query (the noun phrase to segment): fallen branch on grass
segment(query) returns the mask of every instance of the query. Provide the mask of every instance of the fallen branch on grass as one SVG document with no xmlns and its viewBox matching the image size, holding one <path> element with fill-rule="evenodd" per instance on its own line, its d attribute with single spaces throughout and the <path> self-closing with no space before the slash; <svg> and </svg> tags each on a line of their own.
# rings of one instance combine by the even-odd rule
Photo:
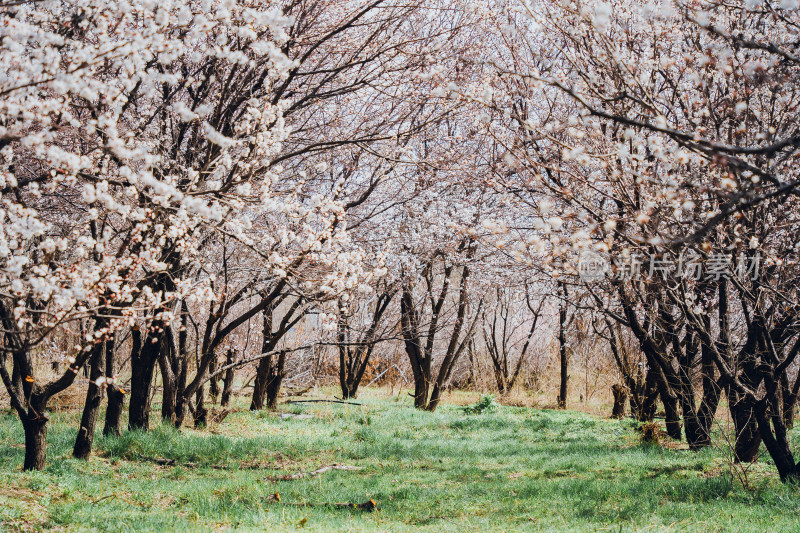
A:
<svg viewBox="0 0 800 533">
<path fill-rule="evenodd" d="M 356 509 L 367 512 L 372 512 L 379 509 L 376 501 L 370 498 L 368 501 L 360 504 L 354 503 L 327 503 L 305 502 L 291 502 L 281 503 L 285 505 L 301 507 L 332 507 L 341 508 Z M 268 501 L 281 502 L 281 498 L 277 492 L 273 495 L 268 496 Z"/>
<path fill-rule="evenodd" d="M 213 411 L 209 415 L 209 421 L 208 419 L 209 424 L 220 424 L 227 416 L 233 412 L 238 411 L 234 409 L 229 408 L 227 409 L 223 409 L 219 411 Z"/>
<path fill-rule="evenodd" d="M 268 478 L 273 481 L 285 481 L 301 479 L 307 477 L 317 476 L 329 471 L 334 470 L 354 471 L 361 470 L 361 467 L 338 464 L 324 466 L 316 470 L 309 472 L 302 472 Z"/>
<path fill-rule="evenodd" d="M 339 400 L 334 400 L 321 399 L 317 400 L 292 400 L 284 402 L 290 404 L 313 403 L 333 403 L 349 405 L 363 406 L 363 404 L 355 402 L 350 402 Z"/>
<path fill-rule="evenodd" d="M 377 509 L 377 504 L 372 498 L 366 502 L 360 504 L 350 503 L 334 503 L 329 505 L 336 507 L 341 507 L 356 508 L 363 511 L 371 512 Z"/>
<path fill-rule="evenodd" d="M 301 396 L 307 393 L 313 389 L 313 384 L 302 389 L 289 387 L 285 387 L 287 396 Z"/>
</svg>

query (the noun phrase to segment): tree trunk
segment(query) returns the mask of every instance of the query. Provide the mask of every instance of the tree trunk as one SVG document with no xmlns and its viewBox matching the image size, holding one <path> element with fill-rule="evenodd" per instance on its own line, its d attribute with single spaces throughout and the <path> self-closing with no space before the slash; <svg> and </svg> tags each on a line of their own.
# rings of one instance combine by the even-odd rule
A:
<svg viewBox="0 0 800 533">
<path fill-rule="evenodd" d="M 218 401 L 220 392 L 219 385 L 219 381 L 217 377 L 212 377 L 209 381 L 209 388 L 210 398 L 211 404 L 216 404 Z M 212 357 L 209 369 L 209 375 L 213 375 L 217 370 L 217 353 L 215 352 Z"/>
<path fill-rule="evenodd" d="M 350 334 L 347 328 L 347 318 L 341 314 L 339 318 L 339 326 L 337 330 L 337 340 L 339 344 L 339 356 L 340 360 L 339 373 L 340 387 L 342 391 L 343 399 L 356 398 L 360 384 L 366 370 L 374 348 L 373 342 L 379 324 L 394 295 L 394 291 L 382 292 L 376 302 L 370 325 L 366 332 L 361 336 L 360 341 L 364 344 L 353 349 L 348 344 Z"/>
<path fill-rule="evenodd" d="M 401 326 L 403 335 L 405 351 L 408 356 L 412 371 L 414 383 L 414 406 L 418 409 L 424 409 L 427 405 L 429 386 L 431 379 L 431 367 L 430 360 L 423 351 L 419 330 L 419 317 L 414 302 L 410 287 L 404 285 L 401 297 Z"/>
<path fill-rule="evenodd" d="M 717 382 L 714 376 L 714 364 L 708 348 L 704 346 L 702 349 L 703 367 L 703 398 L 698 412 L 699 434 L 698 446 L 711 446 L 711 428 L 718 406 L 721 395 L 722 388 Z"/>
<path fill-rule="evenodd" d="M 108 390 L 108 404 L 106 413 L 105 424 L 103 432 L 104 435 L 114 435 L 119 436 L 121 433 L 121 418 L 124 407 L 124 401 L 125 395 L 122 390 L 117 385 L 112 385 Z"/>
<path fill-rule="evenodd" d="M 186 397 L 185 392 L 187 383 L 188 365 L 186 360 L 183 355 L 185 353 L 181 350 L 181 355 L 178 360 L 178 372 L 176 380 L 176 392 L 175 411 L 173 419 L 174 426 L 179 429 L 183 424 L 186 412 Z"/>
<path fill-rule="evenodd" d="M 710 440 L 706 442 L 707 433 L 703 428 L 697 413 L 695 392 L 691 379 L 691 364 L 693 352 L 696 348 L 693 342 L 688 342 L 683 350 L 675 349 L 678 353 L 679 367 L 678 384 L 679 398 L 681 409 L 683 413 L 684 428 L 686 439 L 690 449 L 695 450 L 710 444 Z"/>
<path fill-rule="evenodd" d="M 442 387 L 440 387 L 438 383 L 434 384 L 428 404 L 425 409 L 433 413 L 437 408 L 439 404 L 441 399 Z"/>
<path fill-rule="evenodd" d="M 734 423 L 735 436 L 734 453 L 735 461 L 740 463 L 756 461 L 762 438 L 758 428 L 755 411 L 752 404 L 728 387 L 728 396 L 731 415 Z"/>
<path fill-rule="evenodd" d="M 357 387 L 349 383 L 346 383 L 340 386 L 343 400 L 353 399 L 357 399 Z"/>
<path fill-rule="evenodd" d="M 46 450 L 47 446 L 46 439 L 49 416 L 46 411 L 48 398 L 32 390 L 29 398 L 26 412 L 18 411 L 25 432 L 25 455 L 23 467 L 24 471 L 37 470 L 43 470 L 46 463 Z"/>
<path fill-rule="evenodd" d="M 665 424 L 667 433 L 672 439 L 681 440 L 682 435 L 681 428 L 680 413 L 678 407 L 678 398 L 672 398 L 664 394 L 661 394 L 661 398 L 665 411 Z"/>
<path fill-rule="evenodd" d="M 793 428 L 795 415 L 795 411 L 798 398 L 798 394 L 800 391 L 800 373 L 798 373 L 791 391 L 788 386 L 788 373 L 786 370 L 783 375 L 787 382 L 783 394 L 783 415 L 784 423 L 787 429 Z"/>
<path fill-rule="evenodd" d="M 27 417 L 23 420 L 23 424 L 25 435 L 25 454 L 23 470 L 27 471 L 36 470 L 42 471 L 45 467 L 46 459 L 46 441 L 48 417 L 42 409 L 37 417 Z"/>
<path fill-rule="evenodd" d="M 794 425 L 795 414 L 797 401 L 797 395 L 789 394 L 785 400 L 783 411 L 784 419 L 784 423 L 788 429 L 792 429 Z"/>
<path fill-rule="evenodd" d="M 177 366 L 177 361 L 180 356 L 174 348 L 174 337 L 171 329 L 166 329 L 164 335 L 163 348 L 160 353 L 158 359 L 158 363 L 162 380 L 162 397 L 161 416 L 163 421 L 174 424 L 177 396 L 178 391 L 176 382 Z"/>
<path fill-rule="evenodd" d="M 628 399 L 631 416 L 638 420 L 641 419 L 644 400 L 644 388 L 643 383 L 633 381 L 631 386 L 629 388 L 629 392 Z"/>
<path fill-rule="evenodd" d="M 205 387 L 201 385 L 197 390 L 196 395 L 196 404 L 194 414 L 194 424 L 195 428 L 199 428 L 207 426 L 208 416 L 208 410 L 205 406 Z"/>
<path fill-rule="evenodd" d="M 701 349 L 703 397 L 698 413 L 698 420 L 701 433 L 699 443 L 703 446 L 711 446 L 711 429 L 721 396 L 722 387 L 715 376 L 715 364 L 711 346 L 703 343 Z M 718 286 L 719 307 L 718 311 L 719 329 L 717 345 L 717 349 L 720 353 L 725 354 L 725 359 L 729 361 L 729 316 L 727 280 L 722 279 Z M 706 328 L 710 330 L 710 319 Z"/>
<path fill-rule="evenodd" d="M 23 386 L 22 375 L 20 370 L 17 364 L 13 364 L 12 369 L 12 375 L 11 377 L 14 390 L 18 390 L 19 391 L 23 390 Z M 9 406 L 12 410 L 14 407 L 13 400 L 11 400 Z"/>
<path fill-rule="evenodd" d="M 97 384 L 98 379 L 105 377 L 105 342 L 101 342 L 94 345 L 90 363 L 90 374 L 85 403 L 79 428 L 73 450 L 73 457 L 77 459 L 88 459 L 91 453 L 98 411 L 103 398 L 103 387 Z"/>
<path fill-rule="evenodd" d="M 736 391 L 732 385 L 728 384 L 726 388 L 730 412 L 734 423 L 735 437 L 734 453 L 736 462 L 754 462 L 757 458 L 762 439 L 758 426 L 753 400 Z M 761 380 L 758 376 L 756 358 L 755 354 L 758 346 L 757 333 L 751 324 L 748 333 L 748 339 L 738 356 L 738 365 L 741 370 L 741 381 L 746 385 L 754 389 L 759 388 Z"/>
<path fill-rule="evenodd" d="M 697 443 L 699 447 L 711 446 L 711 430 L 713 422 L 718 406 L 720 395 L 719 391 L 721 388 L 717 386 L 718 391 L 711 391 L 707 396 L 705 394 L 698 411 L 699 435 Z"/>
<path fill-rule="evenodd" d="M 220 405 L 223 407 L 227 407 L 229 405 L 230 401 L 235 374 L 234 368 L 228 368 L 225 373 L 223 383 L 223 388 L 221 396 L 221 401 Z M 234 349 L 229 349 L 226 356 L 226 366 L 233 364 L 236 353 Z"/>
<path fill-rule="evenodd" d="M 266 391 L 271 371 L 271 362 L 272 356 L 267 356 L 260 359 L 257 369 L 254 384 L 254 389 L 251 403 L 250 410 L 259 410 L 263 409 L 266 396 Z"/>
<path fill-rule="evenodd" d="M 163 421 L 174 424 L 175 418 L 175 413 L 177 397 L 177 390 L 174 381 L 171 376 L 167 376 L 166 380 L 162 380 L 163 387 L 162 398 L 161 416 Z M 162 373 L 162 378 L 165 376 Z"/>
<path fill-rule="evenodd" d="M 427 405 L 428 391 L 428 386 L 429 380 L 424 378 L 419 381 L 415 382 L 414 403 L 415 408 L 420 409 L 426 409 Z"/>
<path fill-rule="evenodd" d="M 185 306 L 185 302 L 182 302 L 184 316 L 182 316 L 181 323 L 182 327 L 179 330 L 178 335 L 177 358 L 176 356 L 177 366 L 175 412 L 173 419 L 174 426 L 179 429 L 183 424 L 187 409 L 187 404 L 189 400 L 186 394 L 186 390 L 188 377 L 188 360 L 187 349 L 188 335 L 186 326 L 187 322 L 187 312 Z"/>
<path fill-rule="evenodd" d="M 285 373 L 285 365 L 286 353 L 282 350 L 278 356 L 278 360 L 276 366 L 272 371 L 267 387 L 267 408 L 273 410 L 277 408 L 279 394 L 281 386 Z"/>
<path fill-rule="evenodd" d="M 272 354 L 261 358 L 258 363 L 254 385 L 254 389 L 250 407 L 250 410 L 259 410 L 263 409 L 266 398 L 267 385 L 269 381 L 272 368 Z M 274 347 L 276 341 L 273 337 L 273 315 L 272 308 L 266 308 L 263 314 L 262 340 L 261 351 L 262 354 L 270 353 Z"/>
<path fill-rule="evenodd" d="M 138 429 L 146 431 L 149 429 L 149 417 L 151 398 L 151 389 L 155 368 L 161 347 L 160 325 L 153 325 L 154 332 L 147 336 L 137 357 L 133 353 L 131 359 L 131 387 L 129 405 L 129 429 L 134 430 Z"/>
<path fill-rule="evenodd" d="M 342 395 L 342 399 L 346 400 L 349 399 L 355 399 L 357 396 L 360 380 L 356 380 L 355 376 L 353 374 L 349 374 L 344 380 L 340 379 L 340 388 Z"/>
<path fill-rule="evenodd" d="M 678 405 L 679 401 L 678 395 L 672 391 L 676 390 L 672 388 L 663 370 L 659 365 L 657 354 L 653 354 L 645 350 L 645 353 L 651 356 L 647 358 L 650 365 L 650 373 L 654 374 L 659 395 L 664 407 L 666 432 L 673 439 L 680 440 L 682 435 L 680 417 L 680 413 Z"/>
<path fill-rule="evenodd" d="M 124 406 L 124 391 L 115 383 L 108 385 L 107 392 L 108 399 L 103 432 L 104 435 L 115 435 L 119 436 L 121 433 L 121 417 Z M 116 351 L 115 348 L 115 341 L 113 338 L 106 341 L 105 352 L 106 361 L 105 366 L 105 374 L 108 379 L 114 379 L 116 375 L 115 362 Z"/>
<path fill-rule="evenodd" d="M 775 464 L 782 482 L 800 482 L 800 472 L 792 454 L 786 427 L 783 422 L 782 405 L 779 380 L 775 380 L 773 376 L 764 375 L 765 393 L 764 401 L 756 402 L 753 409 L 756 418 L 759 432 L 768 451 Z"/>
<path fill-rule="evenodd" d="M 343 399 L 352 399 L 356 398 L 359 386 L 367 365 L 371 350 L 363 350 L 360 348 L 352 351 L 349 347 L 339 346 L 340 363 L 339 372 L 339 382 Z"/>
<path fill-rule="evenodd" d="M 612 392 L 614 399 L 611 418 L 623 418 L 625 415 L 625 406 L 627 398 L 627 392 L 625 386 L 618 384 L 612 385 Z"/>
<path fill-rule="evenodd" d="M 656 375 L 654 371 L 651 369 L 647 371 L 643 388 L 643 397 L 640 412 L 637 418 L 639 421 L 646 422 L 653 422 L 655 415 L 656 408 L 659 395 Z"/>
<path fill-rule="evenodd" d="M 559 331 L 558 335 L 560 364 L 560 374 L 559 391 L 557 399 L 557 409 L 566 409 L 567 405 L 568 381 L 569 377 L 568 372 L 568 354 L 566 340 L 566 325 L 567 317 L 566 302 L 562 302 L 559 308 Z"/>
</svg>

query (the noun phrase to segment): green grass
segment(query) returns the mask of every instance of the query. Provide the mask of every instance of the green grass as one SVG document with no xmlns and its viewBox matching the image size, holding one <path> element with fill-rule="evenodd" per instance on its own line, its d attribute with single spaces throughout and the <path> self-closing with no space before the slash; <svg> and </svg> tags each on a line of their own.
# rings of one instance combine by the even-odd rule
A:
<svg viewBox="0 0 800 533">
<path fill-rule="evenodd" d="M 87 462 L 70 459 L 78 412 L 54 413 L 48 436 L 48 466 L 44 472 L 21 473 L 23 454 L 21 425 L 11 413 L 0 414 L 0 526 L 9 531 L 44 529 L 123 531 L 171 531 L 225 529 L 285 531 L 673 531 L 800 531 L 800 489 L 781 485 L 766 462 L 755 466 L 750 474 L 754 486 L 746 489 L 728 473 L 723 446 L 698 452 L 640 444 L 635 422 L 606 420 L 579 413 L 504 407 L 481 414 L 466 414 L 459 406 L 443 405 L 437 413 L 416 412 L 404 397 L 399 400 L 366 399 L 363 406 L 313 404 L 289 409 L 311 415 L 312 419 L 281 419 L 272 413 L 235 412 L 219 425 L 203 432 L 158 427 L 149 433 L 128 433 L 119 438 L 97 438 L 94 456 Z M 282 481 L 275 478 L 291 473 L 311 471 L 334 462 L 361 467 L 358 471 L 332 470 L 315 477 Z M 330 504 L 361 503 L 374 498 L 380 509 L 371 513 Z"/>
</svg>

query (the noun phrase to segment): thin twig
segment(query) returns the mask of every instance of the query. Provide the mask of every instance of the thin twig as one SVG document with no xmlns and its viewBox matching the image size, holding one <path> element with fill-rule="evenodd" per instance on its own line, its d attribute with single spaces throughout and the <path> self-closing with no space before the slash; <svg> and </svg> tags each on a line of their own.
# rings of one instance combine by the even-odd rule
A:
<svg viewBox="0 0 800 533">
<path fill-rule="evenodd" d="M 351 405 L 362 406 L 363 404 L 355 402 L 350 402 L 339 400 L 317 399 L 319 400 L 290 400 L 284 403 L 290 404 L 313 403 L 335 403 L 340 404 Z"/>
</svg>

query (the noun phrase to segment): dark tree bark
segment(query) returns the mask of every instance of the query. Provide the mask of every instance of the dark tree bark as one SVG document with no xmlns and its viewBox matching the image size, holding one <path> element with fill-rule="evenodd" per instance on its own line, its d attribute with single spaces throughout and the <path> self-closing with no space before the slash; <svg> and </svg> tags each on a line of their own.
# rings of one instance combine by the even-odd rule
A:
<svg viewBox="0 0 800 533">
<path fill-rule="evenodd" d="M 178 331 L 177 360 L 178 363 L 175 390 L 176 388 L 175 410 L 173 416 L 173 423 L 176 428 L 180 428 L 183 424 L 185 415 L 187 411 L 185 403 L 188 399 L 185 393 L 187 384 L 189 356 L 187 342 L 188 344 L 188 310 L 185 301 L 181 301 L 181 326 Z"/>
<path fill-rule="evenodd" d="M 465 266 L 462 271 L 459 290 L 459 298 L 457 306 L 456 321 L 453 330 L 450 334 L 450 341 L 447 348 L 431 393 L 431 396 L 426 409 L 432 412 L 436 410 L 441 399 L 442 394 L 450 380 L 456 362 L 461 355 L 473 336 L 475 326 L 479 318 L 482 301 L 480 303 L 471 324 L 459 342 L 459 338 L 465 322 L 468 302 L 468 282 L 470 273 L 469 268 Z M 467 255 L 470 259 L 474 249 L 471 248 Z"/>
<path fill-rule="evenodd" d="M 225 376 L 223 380 L 223 387 L 220 404 L 223 407 L 227 407 L 230 402 L 235 374 L 235 370 L 232 366 L 236 357 L 236 353 L 233 348 L 229 348 L 226 354 L 226 366 L 229 366 L 225 372 Z"/>
<path fill-rule="evenodd" d="M 488 330 L 484 328 L 484 341 L 493 364 L 494 374 L 499 394 L 504 395 L 512 390 L 520 373 L 524 361 L 531 343 L 545 299 L 541 299 L 537 309 L 533 305 L 526 285 L 526 304 L 533 317 L 532 321 L 523 345 L 519 353 L 515 367 L 510 368 L 509 359 L 511 348 L 510 344 L 509 317 L 511 310 L 511 302 L 503 300 L 501 289 L 497 288 L 497 302 L 493 318 Z"/>
<path fill-rule="evenodd" d="M 256 372 L 256 376 L 254 382 L 254 390 L 251 402 L 250 410 L 260 410 L 264 408 L 267 384 L 269 380 L 271 365 L 271 356 L 266 356 L 259 360 Z"/>
<path fill-rule="evenodd" d="M 264 376 L 257 385 L 259 389 L 258 394 L 254 394 L 251 406 L 251 410 L 261 410 L 266 405 L 267 409 L 273 410 L 277 408 L 277 403 L 279 394 L 285 371 L 285 352 L 278 353 L 277 360 L 272 355 L 262 358 L 259 365 Z M 260 377 L 261 376 L 257 376 L 257 381 Z"/>
<path fill-rule="evenodd" d="M 54 380 L 43 383 L 38 383 L 30 347 L 16 328 L 12 317 L 4 303 L 0 299 L 0 324 L 5 331 L 2 335 L 4 349 L 0 351 L 0 379 L 11 398 L 12 408 L 16 411 L 24 430 L 26 445 L 23 470 L 41 470 L 45 467 L 47 423 L 49 419 L 47 404 L 52 397 L 72 385 L 76 376 L 92 355 L 92 349 L 84 349 L 77 354 L 66 371 Z M 9 353 L 11 357 L 12 369 L 10 376 L 6 366 Z M 13 378 L 16 369 L 17 375 L 25 377 L 18 383 Z"/>
<path fill-rule="evenodd" d="M 414 406 L 418 409 L 423 409 L 427 406 L 429 390 L 431 379 L 431 358 L 427 357 L 422 347 L 419 325 L 419 315 L 414 302 L 413 294 L 409 286 L 404 285 L 401 300 L 401 326 L 403 334 L 405 349 L 411 363 L 414 385 Z M 434 313 L 434 318 L 431 325 L 434 326 L 439 314 Z M 444 298 L 440 298 L 443 304 Z"/>
<path fill-rule="evenodd" d="M 680 440 L 682 435 L 681 429 L 680 412 L 678 408 L 678 402 L 676 398 L 660 395 L 665 411 L 665 428 L 668 435 L 673 439 Z"/>
<path fill-rule="evenodd" d="M 265 405 L 267 385 L 270 379 L 272 363 L 272 356 L 268 355 L 260 359 L 257 367 L 253 394 L 251 402 L 250 410 L 262 410 Z M 273 339 L 272 331 L 273 311 L 271 307 L 264 310 L 263 317 L 262 342 L 261 353 L 266 354 L 270 353 L 276 343 Z"/>
<path fill-rule="evenodd" d="M 698 413 L 698 419 L 701 433 L 697 442 L 702 446 L 711 446 L 711 429 L 721 396 L 722 387 L 715 375 L 714 357 L 710 346 L 701 343 L 703 398 Z M 719 282 L 718 289 L 719 306 L 718 304 L 719 326 L 717 348 L 719 352 L 725 354 L 725 358 L 729 360 L 729 338 L 730 334 L 727 281 L 723 279 Z M 706 322 L 710 327 L 710 320 Z"/>
<path fill-rule="evenodd" d="M 562 282 L 559 286 L 562 295 L 562 299 L 559 305 L 559 328 L 558 332 L 560 372 L 559 391 L 557 398 L 557 409 L 566 409 L 567 405 L 568 383 L 569 376 L 568 373 L 568 350 L 566 337 L 567 319 L 567 291 L 565 286 Z"/>
<path fill-rule="evenodd" d="M 800 372 L 797 374 L 794 384 L 784 397 L 784 404 L 783 408 L 784 418 L 784 423 L 788 429 L 793 428 L 794 424 L 796 407 L 798 399 L 798 395 L 800 392 Z"/>
<path fill-rule="evenodd" d="M 201 428 L 207 426 L 208 418 L 208 410 L 205 406 L 205 388 L 201 385 L 197 390 L 195 395 L 194 428 Z"/>
<path fill-rule="evenodd" d="M 359 386 L 362 380 L 375 346 L 375 336 L 379 324 L 394 294 L 393 292 L 388 291 L 381 294 L 377 299 L 370 324 L 366 332 L 358 338 L 355 346 L 351 346 L 351 336 L 346 317 L 340 314 L 337 335 L 339 358 L 339 381 L 343 399 L 357 398 Z"/>
<path fill-rule="evenodd" d="M 779 381 L 782 404 L 783 422 L 786 428 L 790 429 L 794 427 L 795 410 L 798 398 L 798 393 L 800 393 L 800 372 L 796 373 L 794 384 L 790 386 L 788 367 L 786 364 L 786 369 L 780 373 Z M 798 337 L 786 356 L 786 360 L 793 360 L 800 352 L 800 337 Z"/>
<path fill-rule="evenodd" d="M 675 350 L 678 355 L 679 373 L 678 377 L 679 381 L 678 389 L 681 408 L 683 414 L 684 428 L 689 449 L 697 449 L 711 442 L 705 443 L 706 433 L 700 423 L 695 404 L 695 396 L 691 378 L 692 363 L 695 347 L 693 340 L 689 340 L 682 346 L 676 346 L 679 342 L 675 341 Z"/>
<path fill-rule="evenodd" d="M 644 379 L 642 400 L 637 418 L 637 420 L 644 422 L 653 422 L 659 396 L 658 392 L 657 379 L 655 373 L 649 369 Z"/>
<path fill-rule="evenodd" d="M 777 469 L 782 482 L 800 482 L 800 469 L 794 459 L 790 446 L 787 429 L 784 423 L 780 393 L 779 381 L 771 371 L 773 370 L 761 369 L 764 384 L 765 393 L 763 399 L 755 403 L 754 410 L 760 435 Z M 769 342 L 767 331 L 760 331 L 762 349 L 767 349 L 766 343 Z"/>
<path fill-rule="evenodd" d="M 433 348 L 439 328 L 439 321 L 444 303 L 449 292 L 454 266 L 450 264 L 445 264 L 442 276 L 442 284 L 438 291 L 434 291 L 433 262 L 429 262 L 422 273 L 427 287 L 427 296 L 431 309 L 431 313 L 424 345 L 420 328 L 420 318 L 414 298 L 413 290 L 408 281 L 403 284 L 401 298 L 401 326 L 405 347 L 412 369 L 415 387 L 414 404 L 416 408 L 433 411 L 437 408 L 456 362 L 470 341 L 479 318 L 483 303 L 481 299 L 471 324 L 462 338 L 461 334 L 466 316 L 468 301 L 469 268 L 465 265 L 460 272 L 458 301 L 456 305 L 456 316 L 453 328 L 449 333 L 449 341 L 435 381 L 432 372 Z M 471 240 L 467 239 L 460 244 L 459 251 L 466 251 L 466 259 L 471 260 L 475 249 Z"/>
<path fill-rule="evenodd" d="M 608 317 L 604 318 L 607 333 L 605 337 L 608 341 L 618 369 L 623 379 L 623 386 L 629 403 L 631 416 L 640 421 L 651 421 L 654 414 L 657 397 L 657 391 L 652 375 L 644 376 L 643 363 L 636 365 L 635 369 L 631 367 L 630 360 L 614 326 Z M 646 402 L 651 419 L 646 420 L 644 411 Z M 598 328 L 594 327 L 595 332 L 599 335 L 604 336 Z M 624 405 L 622 411 L 624 412 Z"/>
<path fill-rule="evenodd" d="M 23 390 L 23 381 L 19 365 L 13 364 L 11 379 L 13 386 L 16 390 Z M 10 396 L 10 408 L 14 408 L 13 396 Z"/>
<path fill-rule="evenodd" d="M 13 408 L 17 413 L 23 426 L 25 437 L 25 456 L 23 466 L 23 470 L 43 470 L 46 462 L 46 445 L 47 425 L 49 418 L 47 407 L 50 398 L 69 387 L 82 367 L 91 355 L 91 350 L 85 350 L 79 353 L 75 361 L 59 378 L 41 385 L 33 378 L 33 366 L 31 357 L 20 340 L 6 333 L 6 342 L 17 352 L 12 352 L 12 363 L 19 368 L 20 375 L 26 376 L 19 388 L 15 386 L 6 368 L 6 353 L 0 351 L 0 378 L 10 395 Z M 5 326 L 9 323 L 2 304 L 0 304 L 0 318 Z"/>
<path fill-rule="evenodd" d="M 37 418 L 27 418 L 22 420 L 25 436 L 25 455 L 24 459 L 23 470 L 27 471 L 34 470 L 44 470 L 46 462 L 46 447 L 47 425 L 50 416 L 43 414 Z"/>
<path fill-rule="evenodd" d="M 124 401 L 125 395 L 122 389 L 116 386 L 111 386 L 108 390 L 108 403 L 103 434 L 106 435 L 114 435 L 119 436 L 121 433 L 121 419 L 124 406 Z"/>
<path fill-rule="evenodd" d="M 209 390 L 210 400 L 212 404 L 216 404 L 218 401 L 220 392 L 219 385 L 219 381 L 217 377 L 213 377 L 217 370 L 217 356 L 216 352 L 214 356 L 211 360 L 211 363 L 209 367 L 209 374 L 213 376 L 209 379 Z"/>
<path fill-rule="evenodd" d="M 267 307 L 263 312 L 262 343 L 261 352 L 263 356 L 259 361 L 257 368 L 253 394 L 249 410 L 260 410 L 264 408 L 265 402 L 269 405 L 269 394 L 270 384 L 274 380 L 273 356 L 265 354 L 271 354 L 281 339 L 302 317 L 302 313 L 297 314 L 301 310 L 303 303 L 302 298 L 298 298 L 292 305 L 281 320 L 277 330 L 273 331 L 273 314 L 274 306 Z M 276 403 L 281 384 L 277 382 L 272 388 L 278 387 L 274 392 Z"/>
<path fill-rule="evenodd" d="M 267 408 L 273 410 L 277 408 L 281 385 L 285 376 L 286 351 L 281 351 L 278 355 L 278 359 L 274 369 L 270 370 L 270 377 L 268 381 L 266 389 L 267 397 Z"/>
<path fill-rule="evenodd" d="M 648 364 L 648 375 L 652 374 L 665 411 L 665 423 L 667 432 L 670 437 L 679 440 L 681 436 L 680 412 L 678 408 L 679 396 L 675 391 L 680 389 L 680 380 L 671 364 L 671 360 L 667 354 L 670 347 L 676 345 L 663 334 L 654 337 L 648 330 L 652 324 L 648 317 L 644 324 L 640 322 L 627 296 L 622 287 L 618 285 L 618 291 L 626 320 L 632 332 L 637 339 Z M 660 307 L 655 319 L 661 319 L 657 329 L 670 333 L 669 324 L 665 319 L 665 312 Z"/>
<path fill-rule="evenodd" d="M 614 384 L 612 387 L 612 392 L 614 400 L 611 417 L 614 418 L 624 418 L 625 414 L 627 397 L 627 389 L 624 385 L 618 384 Z"/>
<path fill-rule="evenodd" d="M 158 363 L 162 379 L 162 399 L 161 416 L 163 421 L 174 424 L 178 389 L 178 384 L 177 382 L 182 358 L 175 343 L 174 335 L 171 327 L 167 326 L 164 332 L 163 348 L 160 353 L 158 359 Z"/>
<path fill-rule="evenodd" d="M 129 429 L 147 431 L 149 427 L 149 418 L 151 403 L 152 384 L 155 368 L 162 346 L 162 324 L 157 323 L 152 326 L 151 331 L 146 337 L 138 354 L 131 353 L 131 389 L 129 403 Z"/>
<path fill-rule="evenodd" d="M 754 399 L 738 391 L 735 387 L 729 386 L 727 391 L 730 412 L 734 423 L 735 439 L 734 451 L 736 462 L 752 462 L 756 461 L 762 438 L 758 425 Z M 738 356 L 738 366 L 742 369 L 741 381 L 746 385 L 752 388 L 756 388 L 759 382 L 756 361 L 756 355 L 758 342 L 756 338 L 755 325 L 751 324 L 748 329 L 748 339 Z"/>
<path fill-rule="evenodd" d="M 175 376 L 168 362 L 163 362 L 164 357 L 159 357 L 159 366 L 161 371 L 162 381 L 162 395 L 161 416 L 163 421 L 175 424 L 175 411 L 177 396 L 177 385 Z"/>
<path fill-rule="evenodd" d="M 106 342 L 101 342 L 94 345 L 89 363 L 90 367 L 89 381 L 85 403 L 75 444 L 73 450 L 73 456 L 77 459 L 88 459 L 91 453 L 98 411 L 103 397 L 104 386 L 96 384 L 98 380 L 105 377 L 105 365 L 106 361 L 105 352 Z"/>
<path fill-rule="evenodd" d="M 735 461 L 743 463 L 756 461 L 762 440 L 757 423 L 756 414 L 753 404 L 748 398 L 729 387 L 728 397 L 729 405 L 734 427 L 735 436 L 734 451 Z"/>
<path fill-rule="evenodd" d="M 121 433 L 121 418 L 124 407 L 125 391 L 117 383 L 113 383 L 107 388 L 108 401 L 103 432 L 104 435 L 115 435 L 119 436 Z M 114 378 L 116 375 L 116 349 L 113 338 L 106 343 L 106 378 Z M 135 353 L 141 350 L 141 334 L 132 337 L 132 348 L 131 352 Z"/>
</svg>

